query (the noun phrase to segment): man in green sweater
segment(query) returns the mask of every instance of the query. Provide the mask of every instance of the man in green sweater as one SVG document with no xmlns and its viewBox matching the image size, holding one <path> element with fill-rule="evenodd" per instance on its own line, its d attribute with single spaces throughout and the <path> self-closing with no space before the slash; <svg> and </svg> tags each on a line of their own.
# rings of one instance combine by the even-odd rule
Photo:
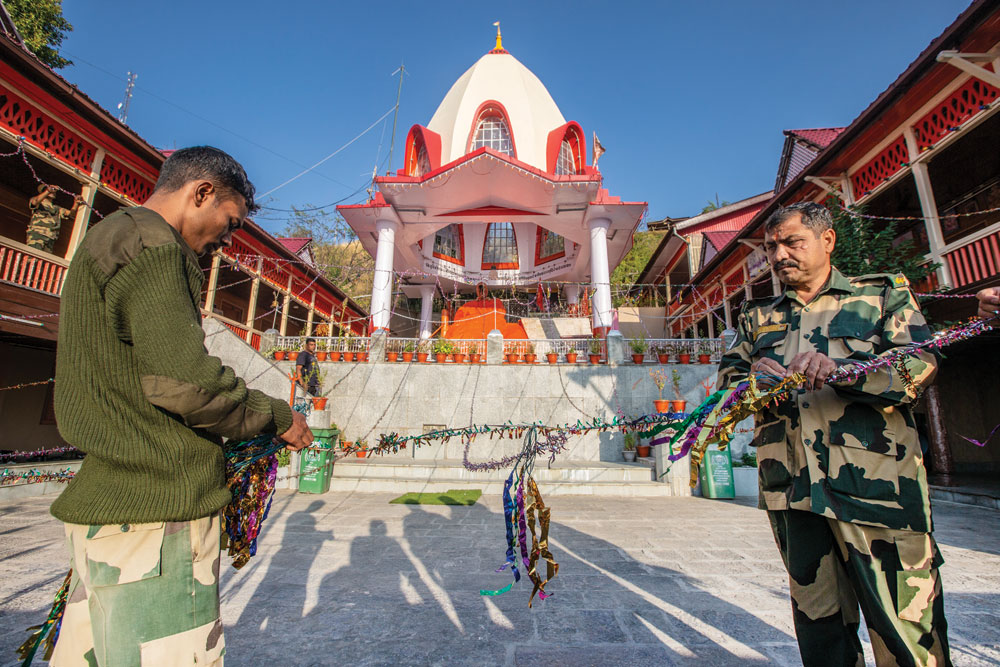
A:
<svg viewBox="0 0 1000 667">
<path fill-rule="evenodd" d="M 119 210 L 89 231 L 71 263 L 62 294 L 55 397 L 56 415 L 62 437 L 87 454 L 77 475 L 52 506 L 52 514 L 64 522 L 73 571 L 66 609 L 52 665 L 221 665 L 225 647 L 219 615 L 220 511 L 232 497 L 225 483 L 223 438 L 245 439 L 270 432 L 298 451 L 313 439 L 304 417 L 283 402 L 252 389 L 205 349 L 200 310 L 203 275 L 197 256 L 230 244 L 232 235 L 254 208 L 254 189 L 242 167 L 228 154 L 208 146 L 177 150 L 166 160 L 152 195 L 143 207 Z"/>
</svg>

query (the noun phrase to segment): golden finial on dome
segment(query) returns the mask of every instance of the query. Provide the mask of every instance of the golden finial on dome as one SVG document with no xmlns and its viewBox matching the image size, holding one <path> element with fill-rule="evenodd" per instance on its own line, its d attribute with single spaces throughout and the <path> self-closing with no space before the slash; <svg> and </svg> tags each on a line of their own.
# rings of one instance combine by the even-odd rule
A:
<svg viewBox="0 0 1000 667">
<path fill-rule="evenodd" d="M 500 23 L 501 22 L 497 21 L 493 24 L 497 29 L 495 51 L 501 52 L 504 50 L 502 44 L 502 40 L 500 27 Z"/>
</svg>

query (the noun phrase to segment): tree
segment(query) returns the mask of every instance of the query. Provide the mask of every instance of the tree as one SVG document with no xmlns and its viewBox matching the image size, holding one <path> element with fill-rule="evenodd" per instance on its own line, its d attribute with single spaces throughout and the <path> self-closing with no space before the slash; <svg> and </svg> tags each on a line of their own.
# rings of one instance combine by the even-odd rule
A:
<svg viewBox="0 0 1000 667">
<path fill-rule="evenodd" d="M 73 63 L 59 54 L 58 49 L 67 34 L 73 30 L 73 25 L 62 15 L 62 0 L 5 0 L 5 5 L 25 45 L 43 62 L 53 69 L 59 69 Z"/>
<path fill-rule="evenodd" d="M 712 200 L 708 200 L 707 205 L 702 208 L 701 213 L 703 214 L 722 208 L 731 204 L 731 202 L 724 200 L 720 202 L 716 192 L 714 203 Z"/>
<path fill-rule="evenodd" d="M 830 197 L 825 204 L 831 213 L 837 237 L 832 263 L 845 275 L 852 276 L 875 273 L 903 273 L 912 284 L 923 280 L 938 268 L 938 264 L 922 264 L 924 258 L 912 241 L 896 242 L 897 220 L 881 221 L 863 216 L 863 208 L 854 206 L 843 208 L 837 198 Z"/>
<path fill-rule="evenodd" d="M 293 218 L 287 222 L 281 233 L 284 237 L 313 238 L 313 251 L 318 267 L 329 279 L 349 296 L 358 302 L 366 302 L 370 297 L 373 278 L 374 260 L 364 249 L 353 231 L 339 215 L 332 216 L 324 211 L 311 211 L 308 205 L 302 210 L 292 206 Z"/>
<path fill-rule="evenodd" d="M 660 231 L 644 231 L 635 233 L 633 239 L 633 246 L 613 272 L 611 276 L 611 282 L 615 305 L 620 305 L 625 300 L 621 295 L 633 285 L 650 259 L 664 233 Z"/>
</svg>

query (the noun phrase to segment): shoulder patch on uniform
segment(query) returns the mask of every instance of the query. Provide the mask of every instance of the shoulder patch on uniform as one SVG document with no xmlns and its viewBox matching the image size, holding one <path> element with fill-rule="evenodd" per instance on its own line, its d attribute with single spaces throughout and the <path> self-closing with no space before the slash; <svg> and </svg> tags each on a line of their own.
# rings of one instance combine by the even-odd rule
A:
<svg viewBox="0 0 1000 667">
<path fill-rule="evenodd" d="M 786 323 L 780 323 L 776 324 L 768 324 L 757 328 L 753 333 L 754 341 L 762 335 L 768 333 L 782 331 L 782 332 L 787 330 L 789 325 Z"/>
<path fill-rule="evenodd" d="M 867 274 L 851 278 L 851 282 L 873 282 L 883 284 L 889 284 L 897 288 L 904 288 L 911 285 L 905 275 L 900 273 L 876 273 L 874 274 Z"/>
</svg>

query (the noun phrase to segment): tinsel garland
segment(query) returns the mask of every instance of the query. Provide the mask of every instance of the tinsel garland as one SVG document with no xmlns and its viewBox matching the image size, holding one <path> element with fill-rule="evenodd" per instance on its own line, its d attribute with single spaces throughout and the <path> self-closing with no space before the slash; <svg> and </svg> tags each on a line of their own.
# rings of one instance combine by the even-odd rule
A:
<svg viewBox="0 0 1000 667">
<path fill-rule="evenodd" d="M 544 503 L 535 481 L 532 476 L 536 453 L 550 452 L 551 456 L 564 447 L 566 436 L 562 434 L 552 434 L 543 445 L 538 442 L 538 427 L 529 427 L 525 433 L 521 452 L 513 458 L 513 466 L 504 484 L 503 498 L 506 544 L 505 560 L 495 572 L 501 572 L 509 566 L 514 580 L 499 590 L 479 590 L 482 596 L 497 596 L 509 591 L 521 577 L 518 568 L 518 555 L 528 577 L 533 585 L 528 604 L 531 608 L 536 592 L 543 601 L 552 594 L 545 592 L 545 586 L 557 575 L 559 567 L 548 547 L 548 536 L 550 525 L 550 509 Z M 537 568 L 540 559 L 547 561 L 546 578 L 542 580 Z M 515 488 L 515 496 L 511 498 L 511 490 Z M 528 531 L 531 535 L 530 546 L 528 540 Z M 536 511 L 538 530 L 536 534 Z M 489 469 L 500 469 L 498 465 Z"/>
<path fill-rule="evenodd" d="M 75 472 L 70 468 L 61 471 L 47 472 L 33 468 L 29 470 L 19 471 L 8 469 L 4 469 L 0 474 L 0 486 L 10 485 L 23 483 L 28 484 L 51 482 L 67 482 L 75 476 Z"/>
<path fill-rule="evenodd" d="M 70 446 L 48 448 L 29 451 L 17 451 L 0 453 L 0 461 L 24 458 L 31 458 L 49 456 L 57 454 L 78 453 L 83 454 L 76 447 Z"/>
<path fill-rule="evenodd" d="M 22 665 L 26 667 L 31 663 L 39 647 L 45 644 L 44 660 L 50 660 L 59 635 L 64 612 L 67 601 L 72 574 L 72 568 L 66 575 L 62 584 L 56 593 L 52 607 L 47 618 L 41 625 L 29 627 L 28 631 L 34 631 L 30 637 L 16 650 L 18 657 L 23 660 Z"/>
</svg>

